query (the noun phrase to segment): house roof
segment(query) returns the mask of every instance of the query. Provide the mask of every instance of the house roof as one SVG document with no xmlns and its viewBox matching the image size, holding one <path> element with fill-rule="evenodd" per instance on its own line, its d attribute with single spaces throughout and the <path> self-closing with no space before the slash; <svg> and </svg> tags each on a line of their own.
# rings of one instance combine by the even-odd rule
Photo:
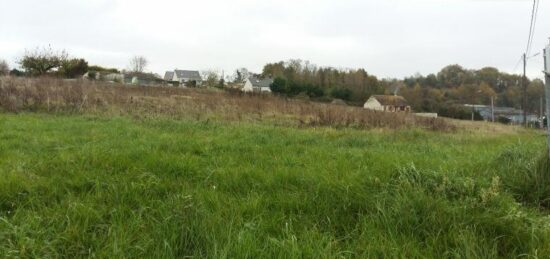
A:
<svg viewBox="0 0 550 259">
<path fill-rule="evenodd" d="M 131 73 L 124 73 L 124 77 L 127 78 L 131 78 L 135 77 L 141 80 L 162 80 L 162 78 L 158 75 L 151 73 L 129 72 Z"/>
<path fill-rule="evenodd" d="M 491 108 L 491 106 L 483 105 L 474 105 L 466 104 L 465 107 L 472 108 L 472 107 L 477 111 L 481 113 L 485 113 L 490 114 L 492 111 L 496 114 L 509 114 L 507 115 L 514 114 L 523 114 L 523 110 L 514 108 L 512 107 L 495 107 Z"/>
<path fill-rule="evenodd" d="M 271 79 L 261 79 L 254 77 L 250 77 L 249 79 L 253 87 L 267 87 L 269 88 L 273 82 L 273 80 Z"/>
<path fill-rule="evenodd" d="M 202 78 L 199 72 L 198 71 L 184 70 L 174 70 L 175 73 L 178 78 L 190 79 L 191 80 L 202 81 Z"/>
<path fill-rule="evenodd" d="M 344 100 L 340 99 L 335 99 L 330 103 L 337 105 L 347 105 L 347 104 Z"/>
<path fill-rule="evenodd" d="M 402 96 L 384 95 L 375 95 L 370 98 L 375 98 L 381 105 L 386 106 L 408 106 L 408 102 Z"/>
<path fill-rule="evenodd" d="M 164 80 L 168 81 L 172 81 L 173 80 L 174 72 L 170 71 L 168 71 L 165 73 Z"/>
</svg>

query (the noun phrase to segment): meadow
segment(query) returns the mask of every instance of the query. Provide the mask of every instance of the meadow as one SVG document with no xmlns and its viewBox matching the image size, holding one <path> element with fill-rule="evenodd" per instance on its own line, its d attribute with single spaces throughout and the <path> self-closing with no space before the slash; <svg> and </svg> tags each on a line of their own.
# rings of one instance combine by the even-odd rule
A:
<svg viewBox="0 0 550 259">
<path fill-rule="evenodd" d="M 350 120 L 319 123 L 321 115 L 300 107 L 318 107 L 314 104 L 287 105 L 279 115 L 261 106 L 231 118 L 214 104 L 205 113 L 170 113 L 164 110 L 135 105 L 138 98 L 132 95 L 126 106 L 111 102 L 102 109 L 84 104 L 72 106 L 53 102 L 22 101 L 10 97 L 16 111 L 3 107 L 0 117 L 0 256 L 8 258 L 515 258 L 550 258 L 550 167 L 543 153 L 546 138 L 541 132 L 483 123 L 462 123 L 444 120 L 428 120 L 406 117 L 396 122 L 396 116 L 386 120 L 369 113 L 364 120 L 351 116 L 359 111 L 349 111 Z M 272 97 L 238 97 L 229 98 L 258 99 L 279 105 L 291 101 L 280 101 Z M 333 114 L 349 108 L 326 106 Z M 184 101 L 189 97 L 174 97 L 172 93 L 170 99 Z M 384 125 L 371 125 L 371 121 L 378 121 Z"/>
</svg>

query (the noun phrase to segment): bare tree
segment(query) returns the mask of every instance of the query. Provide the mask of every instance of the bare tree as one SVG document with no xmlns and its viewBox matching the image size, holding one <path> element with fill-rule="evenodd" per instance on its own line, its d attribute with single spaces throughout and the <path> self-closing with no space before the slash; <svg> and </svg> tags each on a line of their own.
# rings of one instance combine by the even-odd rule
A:
<svg viewBox="0 0 550 259">
<path fill-rule="evenodd" d="M 134 56 L 130 61 L 130 68 L 131 72 L 138 73 L 143 73 L 145 70 L 149 62 L 148 61 L 144 56 Z"/>
<path fill-rule="evenodd" d="M 5 60 L 0 59 L 0 76 L 4 76 L 9 74 L 9 66 Z"/>
<path fill-rule="evenodd" d="M 250 76 L 250 72 L 245 68 L 240 68 L 236 70 L 233 76 L 233 81 L 237 83 L 241 83 L 248 79 Z"/>
<path fill-rule="evenodd" d="M 31 75 L 38 76 L 46 74 L 52 70 L 61 67 L 68 58 L 68 54 L 65 50 L 57 51 L 53 50 L 50 46 L 42 48 L 37 48 L 33 51 L 26 50 L 24 55 L 20 58 L 18 62 L 25 71 Z"/>
</svg>

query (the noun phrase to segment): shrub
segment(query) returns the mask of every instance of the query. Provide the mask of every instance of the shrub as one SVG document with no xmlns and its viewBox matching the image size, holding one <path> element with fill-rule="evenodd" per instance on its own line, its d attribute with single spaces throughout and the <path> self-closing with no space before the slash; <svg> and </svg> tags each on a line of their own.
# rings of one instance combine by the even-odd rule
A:
<svg viewBox="0 0 550 259">
<path fill-rule="evenodd" d="M 25 73 L 24 72 L 14 68 L 14 69 L 11 70 L 9 74 L 12 76 L 19 77 L 25 76 Z"/>
<path fill-rule="evenodd" d="M 270 88 L 272 92 L 282 94 L 286 94 L 287 92 L 287 82 L 284 78 L 280 77 L 276 77 L 278 78 L 275 78 L 273 83 L 271 84 Z"/>
<path fill-rule="evenodd" d="M 498 122 L 504 124 L 510 124 L 512 122 L 511 119 L 507 118 L 508 117 L 498 116 L 496 120 Z"/>
<path fill-rule="evenodd" d="M 472 110 L 471 108 L 467 108 L 459 105 L 453 104 L 446 104 L 438 108 L 438 114 L 443 117 L 458 119 L 465 120 L 470 120 L 472 116 Z M 479 112 L 475 111 L 474 114 L 474 119 L 478 121 L 483 120 L 483 118 Z"/>
<path fill-rule="evenodd" d="M 318 86 L 310 84 L 309 84 L 305 86 L 305 91 L 309 97 L 314 97 L 312 98 L 319 97 L 320 97 L 324 95 L 324 93 L 322 89 Z"/>
<path fill-rule="evenodd" d="M 80 77 L 85 74 L 88 70 L 88 62 L 87 62 L 83 59 L 71 59 L 64 62 L 63 63 L 58 72 L 59 72 L 60 76 L 68 78 L 75 78 Z"/>
<path fill-rule="evenodd" d="M 352 95 L 352 91 L 348 89 L 344 88 L 333 88 L 330 92 L 330 94 L 333 98 L 345 100 L 349 101 Z"/>
<path fill-rule="evenodd" d="M 119 73 L 121 72 L 117 69 L 115 68 L 106 68 L 99 66 L 95 65 L 93 66 L 89 66 L 88 70 L 91 71 L 101 72 L 114 73 Z"/>
<path fill-rule="evenodd" d="M 191 81 L 185 82 L 185 86 L 188 87 L 193 88 L 197 87 L 197 81 L 193 80 L 189 80 Z"/>
<path fill-rule="evenodd" d="M 95 80 L 97 78 L 98 74 L 98 72 L 94 71 L 89 71 L 88 74 L 88 79 L 93 80 Z"/>
<path fill-rule="evenodd" d="M 294 81 L 290 82 L 285 79 L 281 77 L 277 77 L 274 81 L 270 86 L 272 92 L 284 95 L 291 96 L 296 96 L 302 94 L 302 93 L 312 98 L 316 98 L 324 96 L 324 92 L 322 88 L 316 85 L 310 84 L 302 84 Z"/>
</svg>

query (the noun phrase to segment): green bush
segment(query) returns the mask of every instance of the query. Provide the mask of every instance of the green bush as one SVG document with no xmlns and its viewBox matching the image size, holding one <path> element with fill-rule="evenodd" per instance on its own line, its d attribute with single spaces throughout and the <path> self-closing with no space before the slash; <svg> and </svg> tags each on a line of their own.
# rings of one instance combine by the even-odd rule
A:
<svg viewBox="0 0 550 259">
<path fill-rule="evenodd" d="M 440 116 L 450 118 L 465 120 L 471 120 L 472 116 L 472 110 L 473 109 L 454 104 L 445 104 L 440 107 L 439 107 L 437 111 Z M 479 112 L 475 111 L 474 114 L 474 120 L 479 121 L 483 120 L 483 118 Z"/>
<path fill-rule="evenodd" d="M 120 71 L 118 69 L 114 68 L 107 68 L 95 65 L 91 66 L 88 67 L 89 71 L 103 72 L 110 73 L 120 73 Z"/>
<path fill-rule="evenodd" d="M 537 207 L 550 209 L 550 163 L 546 152 L 541 156 L 525 147 L 519 146 L 515 146 L 509 148 L 500 155 L 494 162 L 500 176 L 503 180 L 504 185 L 514 196 L 517 200 L 528 205 Z"/>
<path fill-rule="evenodd" d="M 281 77 L 277 77 L 274 81 L 270 86 L 272 92 L 280 94 L 294 97 L 299 95 L 303 93 L 309 97 L 316 98 L 324 96 L 324 92 L 322 88 L 318 86 L 309 83 L 303 84 L 296 82 L 292 81 L 290 82 L 285 79 Z"/>
<path fill-rule="evenodd" d="M 67 78 L 76 78 L 81 76 L 88 72 L 88 62 L 83 59 L 71 59 L 63 62 L 58 72 L 60 76 Z"/>
<path fill-rule="evenodd" d="M 272 92 L 282 94 L 286 94 L 287 92 L 287 80 L 281 77 L 276 77 L 278 78 L 275 78 L 273 83 L 271 84 L 270 88 Z"/>
<path fill-rule="evenodd" d="M 330 92 L 330 94 L 333 98 L 340 99 L 348 101 L 350 100 L 352 95 L 352 91 L 348 89 L 344 88 L 333 88 Z"/>
</svg>

